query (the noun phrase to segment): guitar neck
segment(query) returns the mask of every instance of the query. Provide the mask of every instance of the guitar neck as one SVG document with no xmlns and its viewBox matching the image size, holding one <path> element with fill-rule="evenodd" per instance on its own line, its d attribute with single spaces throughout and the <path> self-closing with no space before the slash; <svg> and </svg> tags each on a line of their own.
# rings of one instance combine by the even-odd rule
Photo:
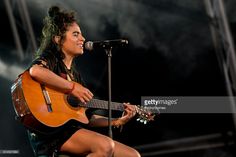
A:
<svg viewBox="0 0 236 157">
<path fill-rule="evenodd" d="M 86 104 L 80 103 L 79 106 L 89 108 L 105 109 L 108 109 L 108 101 L 101 100 L 97 99 L 93 99 L 91 100 L 87 103 Z M 115 110 L 122 111 L 124 110 L 124 107 L 122 103 L 115 102 L 111 102 L 111 106 L 110 104 L 111 110 Z"/>
</svg>

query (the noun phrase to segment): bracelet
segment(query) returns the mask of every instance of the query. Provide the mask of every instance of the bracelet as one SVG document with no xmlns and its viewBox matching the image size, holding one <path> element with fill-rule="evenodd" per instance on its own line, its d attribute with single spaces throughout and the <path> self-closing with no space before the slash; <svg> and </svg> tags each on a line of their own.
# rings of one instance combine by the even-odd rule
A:
<svg viewBox="0 0 236 157">
<path fill-rule="evenodd" d="M 72 84 L 72 88 L 67 91 L 66 94 L 71 94 L 75 87 L 75 83 L 73 82 L 72 81 L 73 86 Z"/>
</svg>

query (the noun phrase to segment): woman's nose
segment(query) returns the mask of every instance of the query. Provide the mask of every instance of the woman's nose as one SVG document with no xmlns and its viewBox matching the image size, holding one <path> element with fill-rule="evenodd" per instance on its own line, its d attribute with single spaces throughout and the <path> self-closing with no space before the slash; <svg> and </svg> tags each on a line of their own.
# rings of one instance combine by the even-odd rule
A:
<svg viewBox="0 0 236 157">
<path fill-rule="evenodd" d="M 81 35 L 80 40 L 82 40 L 84 43 L 85 39 L 83 36 L 84 35 Z"/>
</svg>

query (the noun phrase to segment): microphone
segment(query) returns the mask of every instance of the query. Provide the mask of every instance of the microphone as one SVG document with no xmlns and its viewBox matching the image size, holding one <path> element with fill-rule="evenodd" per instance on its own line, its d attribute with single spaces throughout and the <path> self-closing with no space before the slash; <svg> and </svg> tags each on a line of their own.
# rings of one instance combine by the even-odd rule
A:
<svg viewBox="0 0 236 157">
<path fill-rule="evenodd" d="M 89 41 L 84 44 L 85 49 L 91 51 L 97 48 L 101 48 L 114 47 L 120 46 L 128 44 L 128 40 L 122 39 L 115 39 L 113 40 L 96 41 Z"/>
</svg>

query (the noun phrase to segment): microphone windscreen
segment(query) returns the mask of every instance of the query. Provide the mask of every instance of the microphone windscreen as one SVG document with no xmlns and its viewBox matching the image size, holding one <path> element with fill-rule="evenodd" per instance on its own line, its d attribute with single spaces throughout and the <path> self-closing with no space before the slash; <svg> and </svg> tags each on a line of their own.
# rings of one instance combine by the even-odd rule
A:
<svg viewBox="0 0 236 157">
<path fill-rule="evenodd" d="M 91 41 L 89 41 L 84 44 L 85 49 L 90 51 L 93 50 L 93 42 Z"/>
</svg>

